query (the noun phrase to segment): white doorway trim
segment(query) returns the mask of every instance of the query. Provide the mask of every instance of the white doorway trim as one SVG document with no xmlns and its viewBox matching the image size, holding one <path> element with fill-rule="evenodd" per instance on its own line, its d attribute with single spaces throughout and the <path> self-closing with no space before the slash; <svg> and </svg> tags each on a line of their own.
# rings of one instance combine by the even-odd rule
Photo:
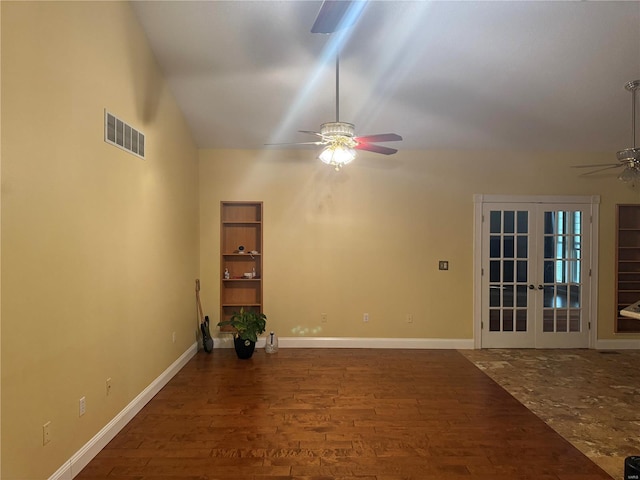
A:
<svg viewBox="0 0 640 480">
<path fill-rule="evenodd" d="M 598 261 L 598 240 L 600 195 L 582 196 L 550 196 L 474 194 L 474 214 L 473 285 L 473 323 L 474 349 L 482 349 L 481 332 L 482 294 L 481 290 L 482 280 L 482 215 L 484 204 L 489 203 L 530 203 L 543 204 L 550 203 L 587 204 L 591 206 L 591 271 L 590 280 L 591 284 L 590 307 L 591 315 L 589 337 L 589 348 L 596 348 L 597 338 Z"/>
</svg>

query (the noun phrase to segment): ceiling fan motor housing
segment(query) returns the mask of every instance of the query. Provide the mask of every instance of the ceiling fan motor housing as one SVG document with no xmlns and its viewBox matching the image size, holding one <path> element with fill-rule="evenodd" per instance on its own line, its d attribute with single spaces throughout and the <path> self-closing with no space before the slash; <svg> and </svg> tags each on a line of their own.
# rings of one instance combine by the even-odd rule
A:
<svg viewBox="0 0 640 480">
<path fill-rule="evenodd" d="M 320 130 L 321 135 L 326 136 L 339 136 L 352 137 L 354 136 L 355 128 L 353 124 L 344 122 L 328 122 L 322 124 Z"/>
<path fill-rule="evenodd" d="M 634 166 L 638 166 L 640 162 L 640 147 L 636 148 L 630 148 L 622 150 L 617 152 L 617 157 L 620 162 L 626 162 Z"/>
</svg>

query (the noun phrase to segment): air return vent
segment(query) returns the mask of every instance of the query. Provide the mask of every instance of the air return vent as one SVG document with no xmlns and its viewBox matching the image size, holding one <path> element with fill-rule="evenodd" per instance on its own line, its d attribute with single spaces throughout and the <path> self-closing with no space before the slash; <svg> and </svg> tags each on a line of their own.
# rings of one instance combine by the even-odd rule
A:
<svg viewBox="0 0 640 480">
<path fill-rule="evenodd" d="M 120 119 L 114 115 L 105 110 L 105 142 L 113 145 L 129 152 L 141 158 L 145 159 L 145 135 Z"/>
</svg>

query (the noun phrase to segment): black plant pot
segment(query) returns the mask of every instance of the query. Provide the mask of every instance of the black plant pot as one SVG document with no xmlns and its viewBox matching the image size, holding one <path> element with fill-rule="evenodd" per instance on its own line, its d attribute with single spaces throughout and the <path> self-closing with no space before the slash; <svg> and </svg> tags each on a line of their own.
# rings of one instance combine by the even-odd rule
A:
<svg viewBox="0 0 640 480">
<path fill-rule="evenodd" d="M 242 339 L 238 337 L 234 339 L 234 345 L 236 353 L 239 359 L 249 359 L 253 355 L 255 348 L 255 342 L 248 340 Z"/>
</svg>

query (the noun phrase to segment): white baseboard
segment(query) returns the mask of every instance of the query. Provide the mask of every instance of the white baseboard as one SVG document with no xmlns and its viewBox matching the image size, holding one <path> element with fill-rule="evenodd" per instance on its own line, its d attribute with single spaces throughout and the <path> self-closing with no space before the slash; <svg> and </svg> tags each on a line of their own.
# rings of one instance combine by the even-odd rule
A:
<svg viewBox="0 0 640 480">
<path fill-rule="evenodd" d="M 400 349 L 474 349 L 474 339 L 440 339 L 418 338 L 369 338 L 347 337 L 278 337 L 278 344 L 279 348 L 359 348 Z M 233 340 L 231 335 L 214 339 L 214 348 L 233 348 Z M 264 337 L 259 339 L 256 345 L 257 348 L 264 348 L 266 341 Z"/>
<path fill-rule="evenodd" d="M 408 349 L 475 349 L 474 339 L 442 339 L 420 338 L 370 338 L 348 337 L 278 337 L 279 348 L 378 348 L 383 349 L 387 348 Z M 613 339 L 611 340 L 597 340 L 595 348 L 599 350 L 609 350 L 640 349 L 640 339 Z M 233 338 L 230 334 L 214 339 L 214 348 L 233 348 Z M 256 344 L 256 348 L 264 348 L 266 340 L 263 336 Z"/>
<path fill-rule="evenodd" d="M 48 480 L 72 480 L 127 424 L 186 364 L 197 352 L 198 344 L 194 343 L 172 364 L 134 399 L 77 452 L 52 475 Z"/>
<path fill-rule="evenodd" d="M 596 340 L 596 350 L 621 350 L 640 349 L 640 339 L 602 339 L 600 340 Z"/>
</svg>

